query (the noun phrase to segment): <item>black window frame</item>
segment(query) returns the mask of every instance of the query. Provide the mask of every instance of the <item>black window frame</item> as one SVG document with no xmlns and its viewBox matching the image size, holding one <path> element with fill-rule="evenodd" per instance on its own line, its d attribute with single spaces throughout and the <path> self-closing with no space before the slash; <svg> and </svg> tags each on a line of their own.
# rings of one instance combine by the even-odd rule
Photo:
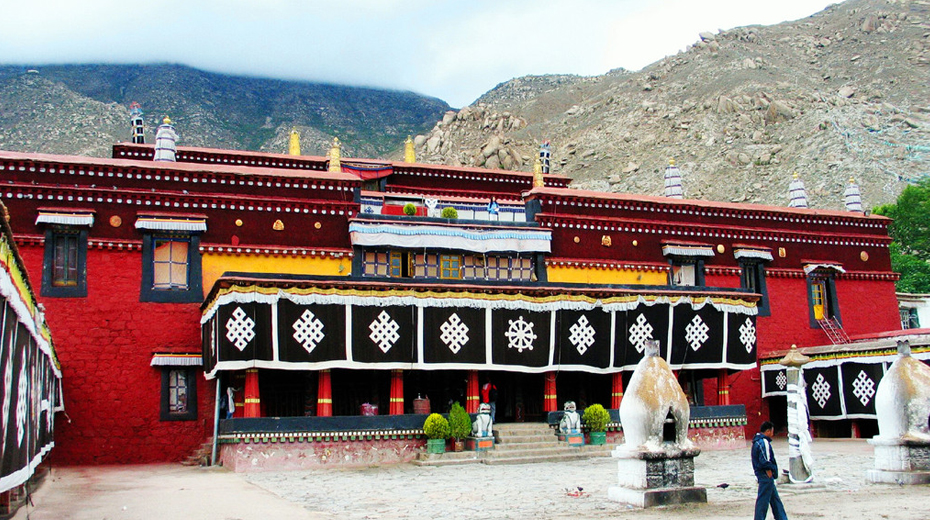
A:
<svg viewBox="0 0 930 520">
<path fill-rule="evenodd" d="M 761 259 L 751 258 L 742 258 L 738 260 L 741 271 L 740 278 L 740 288 L 760 294 L 761 298 L 757 304 L 758 316 L 771 316 L 769 297 L 768 299 L 765 272 L 765 261 Z"/>
<path fill-rule="evenodd" d="M 201 303 L 203 299 L 202 278 L 202 259 L 199 249 L 201 236 L 197 233 L 177 232 L 153 232 L 143 234 L 142 262 L 142 277 L 140 291 L 140 301 L 144 302 L 165 303 Z M 189 242 L 188 251 L 188 289 L 174 288 L 154 288 L 154 260 L 155 240 L 173 240 L 185 240 Z"/>
<path fill-rule="evenodd" d="M 41 295 L 45 297 L 64 298 L 82 298 L 87 296 L 87 264 L 88 230 L 74 226 L 58 225 L 50 225 L 45 232 L 45 243 L 42 278 Z M 77 278 L 75 285 L 55 285 L 55 247 L 57 239 L 64 236 L 76 237 L 76 268 Z"/>
<path fill-rule="evenodd" d="M 198 411 L 197 402 L 197 373 L 199 369 L 193 367 L 177 366 L 163 366 L 161 369 L 161 383 L 160 416 L 160 421 L 187 421 L 196 420 Z M 180 413 L 172 413 L 170 410 L 170 393 L 171 389 L 170 380 L 170 372 L 176 371 L 185 373 L 185 380 L 187 387 L 187 400 L 188 408 L 186 412 Z"/>
<path fill-rule="evenodd" d="M 669 266 L 668 285 L 676 287 L 706 287 L 705 268 L 705 262 L 703 257 L 693 256 L 688 256 L 672 255 L 668 257 Z M 674 280 L 675 266 L 682 267 L 687 265 L 694 265 L 694 285 L 684 285 L 676 284 Z"/>
<path fill-rule="evenodd" d="M 823 280 L 824 292 L 825 319 L 832 319 L 836 321 L 838 325 L 842 326 L 842 321 L 836 289 L 835 276 L 833 272 L 826 273 L 822 271 L 812 271 L 806 278 L 810 327 L 818 329 L 821 327 L 815 316 L 814 309 L 814 288 L 815 280 Z"/>
</svg>

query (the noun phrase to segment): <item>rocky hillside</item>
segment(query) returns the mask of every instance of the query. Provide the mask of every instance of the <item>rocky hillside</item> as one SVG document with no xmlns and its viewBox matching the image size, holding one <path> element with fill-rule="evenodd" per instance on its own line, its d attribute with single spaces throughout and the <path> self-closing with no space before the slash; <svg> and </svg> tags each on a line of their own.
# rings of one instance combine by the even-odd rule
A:
<svg viewBox="0 0 930 520">
<path fill-rule="evenodd" d="M 147 127 L 147 142 L 154 142 L 154 130 L 165 115 L 170 116 L 178 129 L 181 145 L 286 152 L 289 132 L 294 126 L 301 132 L 303 154 L 325 155 L 334 136 L 340 136 L 347 156 L 377 157 L 400 148 L 406 136 L 426 131 L 450 107 L 443 101 L 408 92 L 221 75 L 175 65 L 119 66 L 115 65 L 63 66 L 40 67 L 28 71 L 22 67 L 0 67 L 0 149 L 33 152 L 109 156 L 112 143 L 129 139 L 129 104 L 134 101 L 141 103 Z"/>
<path fill-rule="evenodd" d="M 659 195 L 663 190 L 663 170 L 672 157 L 681 168 L 687 198 L 786 205 L 791 174 L 798 171 L 807 185 L 812 208 L 842 208 L 842 192 L 851 176 L 862 186 L 864 204 L 872 206 L 892 201 L 907 181 L 930 174 L 930 2 L 924 0 L 849 0 L 801 20 L 770 26 L 749 26 L 718 33 L 701 33 L 694 46 L 634 73 L 618 69 L 598 77 L 536 76 L 517 78 L 502 84 L 458 112 L 448 111 L 430 132 L 416 137 L 418 161 L 530 170 L 541 140 L 552 141 L 553 171 L 573 177 L 574 185 L 591 189 Z"/>
</svg>

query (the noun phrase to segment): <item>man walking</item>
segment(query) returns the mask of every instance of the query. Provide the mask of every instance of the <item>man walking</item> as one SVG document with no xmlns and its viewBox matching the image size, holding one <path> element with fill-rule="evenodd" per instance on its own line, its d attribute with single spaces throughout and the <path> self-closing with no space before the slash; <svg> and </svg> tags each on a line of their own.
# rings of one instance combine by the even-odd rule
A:
<svg viewBox="0 0 930 520">
<path fill-rule="evenodd" d="M 753 469 L 758 482 L 758 492 L 755 507 L 754 520 L 765 520 L 770 505 L 776 520 L 787 520 L 787 516 L 775 485 L 775 480 L 778 476 L 778 468 L 771 442 L 775 427 L 771 421 L 764 421 L 760 428 L 760 432 L 755 434 L 752 444 L 751 454 Z"/>
</svg>

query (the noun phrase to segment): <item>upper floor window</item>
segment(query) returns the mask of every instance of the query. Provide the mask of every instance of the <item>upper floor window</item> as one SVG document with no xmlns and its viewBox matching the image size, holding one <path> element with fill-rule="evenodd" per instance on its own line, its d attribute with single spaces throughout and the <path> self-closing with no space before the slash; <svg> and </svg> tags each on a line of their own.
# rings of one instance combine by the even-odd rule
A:
<svg viewBox="0 0 930 520">
<path fill-rule="evenodd" d="M 770 249 L 762 247 L 741 247 L 734 244 L 734 256 L 737 260 L 741 269 L 741 288 L 762 295 L 757 307 L 760 316 L 770 316 L 770 310 L 767 292 L 764 266 L 766 262 L 772 261 L 773 257 Z"/>
<path fill-rule="evenodd" d="M 205 218 L 154 216 L 140 216 L 136 223 L 136 228 L 147 232 L 143 236 L 143 262 L 140 300 L 155 302 L 199 302 L 203 299 L 201 259 L 199 248 L 200 238 L 199 233 L 206 230 Z"/>
<path fill-rule="evenodd" d="M 461 279 L 461 275 L 462 255 L 441 254 L 440 257 L 440 279 Z"/>
<path fill-rule="evenodd" d="M 704 267 L 704 259 L 714 256 L 713 246 L 705 244 L 675 241 L 663 241 L 663 253 L 669 260 L 670 267 L 669 276 L 669 285 L 682 286 L 705 286 Z"/>
<path fill-rule="evenodd" d="M 846 271 L 837 263 L 805 263 L 804 269 L 808 276 L 807 281 L 808 289 L 809 311 L 810 325 L 815 328 L 819 328 L 822 320 L 834 320 L 838 325 L 842 325 L 836 289 L 835 277 L 836 273 L 842 273 Z"/>
<path fill-rule="evenodd" d="M 86 279 L 86 265 L 88 234 L 88 229 L 93 223 L 93 211 L 88 211 L 40 209 L 36 224 L 48 224 L 46 230 L 42 282 L 42 295 L 50 297 L 83 297 L 87 296 Z"/>
<path fill-rule="evenodd" d="M 902 327 L 902 329 L 913 329 L 921 327 L 918 312 L 916 308 L 910 307 L 912 308 L 901 308 L 899 309 Z"/>
</svg>

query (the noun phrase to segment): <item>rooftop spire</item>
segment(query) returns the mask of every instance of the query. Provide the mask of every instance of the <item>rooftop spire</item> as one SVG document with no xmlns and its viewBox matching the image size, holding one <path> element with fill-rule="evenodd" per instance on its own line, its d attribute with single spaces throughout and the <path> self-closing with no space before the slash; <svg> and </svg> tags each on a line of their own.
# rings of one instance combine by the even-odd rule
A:
<svg viewBox="0 0 930 520">
<path fill-rule="evenodd" d="M 130 106 L 131 142 L 135 144 L 144 144 L 145 140 L 144 135 L 144 126 L 143 113 L 140 104 L 137 102 L 132 102 Z"/>
<path fill-rule="evenodd" d="M 296 128 L 293 128 L 290 133 L 289 140 L 289 155 L 296 156 L 301 156 L 300 139 L 300 134 Z"/>
<path fill-rule="evenodd" d="M 806 190 L 803 182 L 799 177 L 798 173 L 795 172 L 789 186 L 789 207 L 802 208 L 809 208 Z"/>
<path fill-rule="evenodd" d="M 845 203 L 847 211 L 859 212 L 863 212 L 860 190 L 854 179 L 850 178 L 844 193 Z"/>
<path fill-rule="evenodd" d="M 155 140 L 154 161 L 168 161 L 172 162 L 176 161 L 176 143 L 178 136 L 174 128 L 171 124 L 170 118 L 166 116 L 163 120 L 163 124 L 158 127 Z"/>
<path fill-rule="evenodd" d="M 669 159 L 669 166 L 666 167 L 664 179 L 665 183 L 665 189 L 664 193 L 666 197 L 679 199 L 683 199 L 683 192 L 680 169 L 675 164 L 674 159 Z"/>
<path fill-rule="evenodd" d="M 328 171 L 333 172 L 341 172 L 341 145 L 338 137 L 334 137 L 333 141 L 333 145 L 328 156 L 329 158 L 329 164 Z"/>
<path fill-rule="evenodd" d="M 540 145 L 539 155 L 539 159 L 541 166 L 541 174 L 550 174 L 550 168 L 551 150 L 549 141 L 545 141 Z"/>
<path fill-rule="evenodd" d="M 405 141 L 404 154 L 404 163 L 416 163 L 416 156 L 414 144 L 412 137 L 408 135 Z"/>
</svg>

